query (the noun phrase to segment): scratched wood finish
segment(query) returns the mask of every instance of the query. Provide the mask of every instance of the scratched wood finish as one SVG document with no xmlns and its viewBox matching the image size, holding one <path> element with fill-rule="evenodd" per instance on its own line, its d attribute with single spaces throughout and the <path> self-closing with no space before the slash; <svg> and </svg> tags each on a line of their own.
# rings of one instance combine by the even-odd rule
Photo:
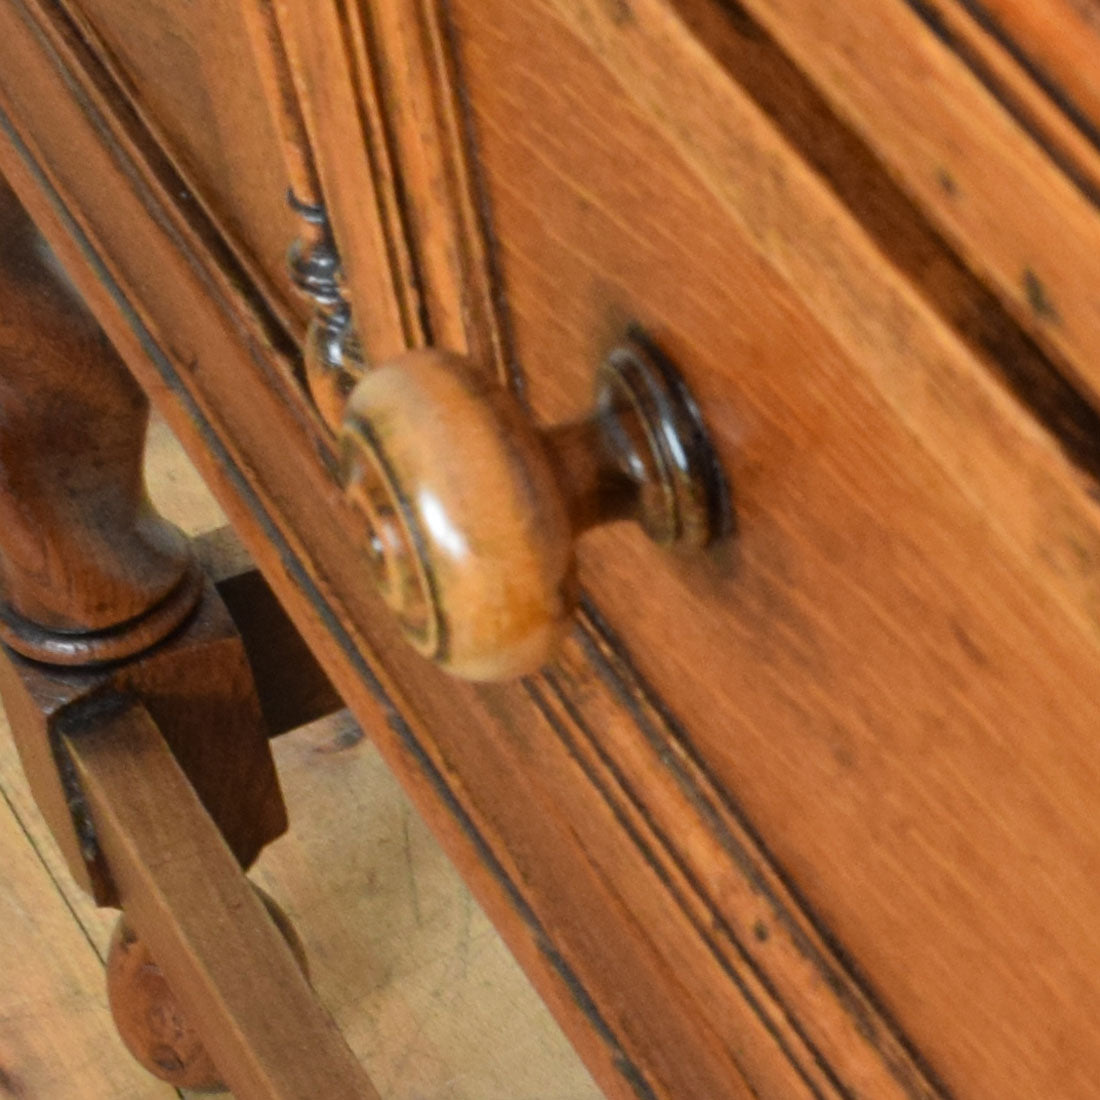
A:
<svg viewBox="0 0 1100 1100">
<path fill-rule="evenodd" d="M 445 682 L 404 653 L 359 581 L 362 538 L 325 471 L 330 449 L 315 415 L 295 402 L 294 365 L 258 300 L 219 266 L 216 228 L 174 200 L 170 176 L 148 170 L 153 146 L 102 83 L 76 108 L 14 6 L 0 15 L 8 40 L 0 97 L 33 148 L 5 153 L 4 166 L 73 267 L 87 296 L 180 432 L 333 676 L 436 825 L 611 1096 L 1088 1096 L 1097 1057 L 1081 1022 L 1096 999 L 1092 814 L 1096 774 L 1086 746 L 1096 718 L 1096 521 L 1091 474 L 1056 431 L 1048 431 L 921 280 L 882 244 L 838 188 L 736 70 L 738 34 L 761 34 L 710 5 L 639 0 L 629 6 L 561 1 L 532 7 L 451 5 L 454 35 L 499 249 L 481 285 L 508 300 L 516 347 L 538 415 L 549 421 L 582 408 L 580 372 L 632 317 L 647 322 L 684 367 L 721 442 L 737 486 L 739 547 L 699 568 L 665 566 L 623 531 L 592 539 L 581 566 L 594 601 L 562 663 L 528 685 L 477 691 Z M 412 224 L 385 225 L 386 194 L 353 207 L 354 185 L 367 112 L 354 109 L 371 88 L 352 65 L 355 23 L 326 8 L 295 32 L 319 65 L 334 42 L 341 58 L 314 119 L 323 178 L 339 194 L 337 234 L 358 250 L 361 271 Z M 1032 359 L 1086 380 L 1088 358 L 1030 316 L 997 251 L 959 230 L 928 253 L 977 300 L 988 285 Z M 421 299 L 394 258 L 378 339 L 416 343 L 451 296 Z M 47 22 L 45 32 L 84 88 L 82 48 Z M 509 323 L 476 300 L 460 328 Z M 934 208 L 907 223 L 934 242 Z M 417 26 L 439 27 L 440 7 L 423 3 Z M 860 124 L 852 132 L 878 150 L 877 130 Z M 126 314 L 129 296 L 156 325 Z M 444 263 L 437 286 L 458 285 Z M 102 109 L 106 135 L 86 120 Z M 142 197 L 119 163 L 150 189 Z M 364 654 L 379 676 L 372 696 Z"/>
</svg>

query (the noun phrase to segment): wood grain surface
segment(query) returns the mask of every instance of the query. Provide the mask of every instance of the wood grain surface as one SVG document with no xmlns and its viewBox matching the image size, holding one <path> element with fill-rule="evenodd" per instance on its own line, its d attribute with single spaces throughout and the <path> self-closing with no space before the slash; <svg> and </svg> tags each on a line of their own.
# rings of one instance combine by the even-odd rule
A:
<svg viewBox="0 0 1100 1100">
<path fill-rule="evenodd" d="M 192 610 L 197 599 L 197 584 L 189 550 L 180 532 L 151 512 L 144 494 L 142 464 L 149 402 L 61 272 L 42 253 L 39 235 L 14 196 L 0 181 L 0 311 L 4 320 L 0 345 L 0 436 L 3 605 L 4 640 L 25 653 L 61 664 L 81 665 L 131 656 L 171 633 Z M 157 611 L 168 605 L 168 617 Z"/>
<path fill-rule="evenodd" d="M 266 852 L 252 876 L 280 898 L 306 942 L 313 985 L 388 1100 L 597 1100 L 599 1093 L 457 874 L 353 720 L 344 715 L 282 738 L 274 748 L 293 816 L 302 826 Z M 166 1100 L 177 1092 L 149 1077 L 134 1063 L 116 1035 L 107 1004 L 103 964 L 116 912 L 96 909 L 70 880 L 25 786 L 0 714 L 0 850 L 5 872 L 0 885 L 1 943 L 7 960 L 0 989 L 0 1082 L 18 1100 Z"/>
<path fill-rule="evenodd" d="M 117 1035 L 106 1006 L 102 961 L 40 857 L 40 850 L 8 799 L 11 788 L 21 782 L 6 731 L 0 738 L 0 766 L 5 799 L 0 805 L 0 845 L 4 869 L 0 881 L 0 945 L 5 963 L 0 990 L 0 1089 L 4 1096 L 40 1100 L 73 1096 L 76 1088 L 91 1100 L 166 1100 L 177 1093 L 147 1076 L 130 1058 Z"/>
<path fill-rule="evenodd" d="M 379 1096 L 332 1019 L 315 998 L 293 952 L 245 878 L 239 864 L 204 808 L 152 717 L 138 699 L 119 695 L 107 700 L 96 720 L 64 740 L 129 924 L 148 945 L 188 1019 L 192 1020 L 220 1073 L 241 1100 L 301 1100 L 321 1094 L 340 1100 L 377 1100 Z"/>
<path fill-rule="evenodd" d="M 660 897 L 661 877 L 646 853 L 604 827 L 590 837 L 615 883 L 593 867 L 572 831 L 572 813 L 562 816 L 554 790 L 544 788 L 545 813 L 531 815 L 529 791 L 538 777 L 509 746 L 533 743 L 563 762 L 581 804 L 603 823 L 611 810 L 604 788 L 569 763 L 569 746 L 520 687 L 499 693 L 513 710 L 507 719 L 497 702 L 454 689 L 402 649 L 361 588 L 362 529 L 351 521 L 324 463 L 323 426 L 295 401 L 296 378 L 252 297 L 217 267 L 223 255 L 207 237 L 209 225 L 171 205 L 160 208 L 171 224 L 141 213 L 149 194 L 114 174 L 120 161 L 101 146 L 102 131 L 80 125 L 84 108 L 77 106 L 63 124 L 36 127 L 35 143 L 66 133 L 51 160 L 82 193 L 82 219 L 97 240 L 115 242 L 110 268 L 95 260 L 88 236 L 39 190 L 45 180 L 16 146 L 4 169 L 44 224 L 101 319 L 189 444 L 192 454 L 319 654 L 445 842 L 515 952 L 611 1096 L 666 1095 L 684 1077 L 698 1091 L 700 1067 L 679 1057 L 696 1017 L 714 1018 L 714 998 L 690 995 L 661 959 L 658 945 L 641 925 L 602 934 L 582 914 L 619 911 L 622 884 L 640 899 Z M 803 944 L 798 950 L 845 995 L 831 1003 L 832 1018 L 843 1036 L 843 1065 L 825 1065 L 815 1041 L 802 1039 L 794 1049 L 777 1034 L 769 1017 L 794 1011 L 781 1001 L 767 1009 L 745 1001 L 673 900 L 669 916 L 695 962 L 715 976 L 708 986 L 743 1024 L 733 1056 L 713 1051 L 702 1087 L 741 1095 L 746 1072 L 781 1095 L 808 1095 L 806 1080 L 870 1074 L 888 1082 L 922 1077 L 902 1049 L 835 960 Z M 10 60 L 32 63 L 15 85 L 21 109 L 69 110 L 66 97 L 47 94 L 30 76 L 52 80 L 53 62 L 37 67 L 33 37 L 20 36 L 18 20 L 7 27 L 20 47 Z M 157 330 L 174 326 L 169 360 L 120 294 L 111 267 L 145 298 L 159 286 Z M 361 655 L 379 647 L 391 651 L 405 688 L 387 670 L 385 690 Z M 206 449 L 214 437 L 192 414 L 240 419 L 223 437 L 233 451 Z M 149 160 L 121 159 L 170 204 L 172 193 Z M 84 135 L 82 172 L 65 172 L 67 143 Z M 783 929 L 793 928 L 787 900 L 770 894 L 768 904 Z M 632 1002 L 653 1009 L 623 1016 L 622 977 L 633 981 Z M 113 235 L 119 204 L 132 204 L 129 237 Z M 661 1005 L 667 989 L 683 1007 L 673 1031 Z M 740 879 L 768 860 L 759 850 L 746 863 L 726 862 Z M 114 186 L 95 185 L 89 164 L 106 170 Z M 141 134 L 125 124 L 117 137 L 130 149 Z M 279 470 L 293 495 L 269 494 Z M 265 488 L 239 493 L 262 470 Z M 179 231 L 199 250 L 181 257 Z M 304 558 L 297 550 L 301 534 L 315 543 Z M 263 380 L 253 388 L 240 383 L 258 369 Z M 260 450 L 242 465 L 234 456 L 258 446 Z M 324 581 L 306 561 L 324 562 Z M 338 613 L 326 604 L 342 588 Z M 202 404 L 176 403 L 193 391 Z M 95 195 L 112 197 L 94 213 Z"/>
<path fill-rule="evenodd" d="M 340 496 L 326 430 L 300 398 L 293 345 L 264 295 L 227 261 L 219 226 L 179 200 L 173 163 L 73 31 L 42 3 L 17 0 L 2 10 L 4 166 L 115 340 L 171 421 L 333 678 L 446 844 L 610 1097 L 1090 1097 L 1100 1068 L 1089 1022 L 1097 1006 L 1095 755 L 1100 598 L 1096 463 L 1090 453 L 1089 256 L 1069 241 L 1064 272 L 1051 261 L 1067 230 L 1090 242 L 1097 226 L 1075 183 L 908 7 L 877 4 L 874 41 L 825 10 L 807 56 L 790 6 L 753 4 L 756 19 L 704 0 L 415 5 L 406 51 L 451 44 L 436 90 L 461 88 L 459 129 L 481 242 L 442 260 L 387 189 L 432 183 L 404 123 L 383 172 L 361 149 L 399 86 L 362 46 L 368 29 L 327 5 L 316 20 L 291 3 L 302 79 L 313 82 L 313 129 L 342 247 L 364 273 L 355 305 L 381 342 L 429 342 L 433 327 L 502 351 L 510 378 L 522 372 L 536 416 L 555 422 L 583 409 L 590 366 L 630 321 L 640 321 L 681 365 L 721 446 L 736 491 L 738 542 L 700 566 L 665 562 L 623 529 L 590 537 L 581 564 L 590 599 L 561 664 L 525 684 L 476 690 L 449 683 L 406 652 L 361 581 L 367 539 Z M 933 154 L 953 140 L 966 152 L 959 213 L 921 142 L 925 118 Z M 1046 409 L 1005 364 L 1014 348 L 1058 396 Z M 848 66 L 838 35 L 862 61 L 850 87 L 825 65 Z M 799 102 L 811 103 L 817 144 L 789 116 Z M 988 327 L 966 330 L 954 289 Z M 1050 203 L 1033 227 L 1020 195 Z M 476 281 L 455 277 L 472 258 L 484 265 Z M 899 41 L 895 68 L 876 41 Z M 453 181 L 425 202 L 454 202 Z M 435 272 L 430 295 L 409 273 Z M 476 296 L 456 310 L 455 286 Z"/>
<path fill-rule="evenodd" d="M 1021 67 L 1058 105 L 1083 135 L 1095 146 L 1100 128 L 1100 75 L 1095 64 L 1096 51 L 1100 46 L 1100 8 L 1095 0 L 1045 0 L 1024 4 L 1008 0 L 985 0 L 965 5 L 980 33 L 968 36 L 990 38 Z"/>
<path fill-rule="evenodd" d="M 93 0 L 65 6 L 116 78 L 131 90 L 130 101 L 141 117 L 172 149 L 174 162 L 181 174 L 180 200 L 198 204 L 219 223 L 229 248 L 289 325 L 304 316 L 305 308 L 284 280 L 286 252 L 298 228 L 287 202 L 284 164 L 258 74 L 250 62 L 247 33 L 240 6 L 201 0 L 184 8 L 169 2 L 147 3 Z"/>
</svg>

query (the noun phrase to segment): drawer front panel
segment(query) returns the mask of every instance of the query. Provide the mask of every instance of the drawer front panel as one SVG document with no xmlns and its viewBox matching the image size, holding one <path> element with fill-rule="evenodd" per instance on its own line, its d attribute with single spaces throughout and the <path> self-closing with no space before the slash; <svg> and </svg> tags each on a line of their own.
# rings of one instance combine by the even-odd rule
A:
<svg viewBox="0 0 1100 1100">
<path fill-rule="evenodd" d="M 742 222 L 753 201 L 722 193 L 706 173 L 719 151 L 684 103 L 718 116 L 727 104 L 704 100 L 706 59 L 668 79 L 685 89 L 659 112 L 615 65 L 642 37 L 675 31 L 641 16 L 661 5 L 570 4 L 513 5 L 455 0 L 453 15 L 516 350 L 534 409 L 548 423 L 584 411 L 592 365 L 631 322 L 641 322 L 683 369 L 721 450 L 733 485 L 737 536 L 702 562 L 669 563 L 635 531 L 622 528 L 589 536 L 582 551 L 582 582 L 636 668 L 683 725 L 684 747 L 745 810 L 787 871 L 948 1085 L 969 1097 L 1087 1096 L 1100 1066 L 1089 1018 L 1099 1008 L 1096 865 L 1097 757 L 1090 744 L 1098 723 L 1097 520 L 1092 487 L 930 308 L 909 289 L 867 300 L 872 319 L 853 315 L 840 268 L 797 280 L 778 228 Z M 863 275 L 890 288 L 898 275 L 844 220 L 845 210 L 822 189 L 817 221 L 790 228 L 809 256 L 848 234 L 875 266 Z M 732 182 L 770 172 L 784 203 L 801 185 L 797 157 L 756 159 L 749 140 L 723 164 Z"/>
</svg>

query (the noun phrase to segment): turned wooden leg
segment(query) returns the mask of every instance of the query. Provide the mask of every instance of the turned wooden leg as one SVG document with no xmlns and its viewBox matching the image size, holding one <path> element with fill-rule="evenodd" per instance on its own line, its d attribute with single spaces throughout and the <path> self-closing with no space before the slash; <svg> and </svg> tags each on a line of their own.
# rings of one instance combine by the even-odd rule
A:
<svg viewBox="0 0 1100 1100">
<path fill-rule="evenodd" d="M 100 904 L 123 908 L 126 927 L 112 959 L 112 1001 L 127 1042 L 149 1068 L 171 1082 L 212 1087 L 226 1080 L 242 1098 L 371 1097 L 375 1093 L 311 992 L 277 926 L 242 874 L 265 845 L 285 830 L 286 818 L 255 684 L 241 638 L 214 585 L 197 566 L 187 539 L 153 510 L 145 493 L 142 467 L 148 403 L 44 250 L 18 205 L 0 183 L 0 641 L 0 691 L 30 786 L 74 876 Z M 182 1046 L 163 1043 L 165 1025 Z"/>
<path fill-rule="evenodd" d="M 129 657 L 161 640 L 183 621 L 200 597 L 200 578 L 184 536 L 154 512 L 145 494 L 142 465 L 148 408 L 146 399 L 85 308 L 47 256 L 33 227 L 10 195 L 0 194 L 0 433 L 0 637 L 18 653 L 57 665 L 85 666 Z"/>
<path fill-rule="evenodd" d="M 0 663 L 0 687 L 29 782 L 75 877 L 104 905 L 115 902 L 115 891 L 60 742 L 114 692 L 141 697 L 234 853 L 245 867 L 286 825 L 285 813 L 242 640 L 219 597 L 196 564 L 187 538 L 153 510 L 144 489 L 143 456 L 148 410 L 146 399 L 46 251 L 14 197 L 0 189 L 0 635 L 7 647 Z"/>
</svg>

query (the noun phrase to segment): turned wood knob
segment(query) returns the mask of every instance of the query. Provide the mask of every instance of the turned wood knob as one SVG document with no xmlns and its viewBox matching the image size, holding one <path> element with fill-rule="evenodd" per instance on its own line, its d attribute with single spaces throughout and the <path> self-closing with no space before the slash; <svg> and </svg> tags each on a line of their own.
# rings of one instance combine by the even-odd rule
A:
<svg viewBox="0 0 1100 1100">
<path fill-rule="evenodd" d="M 117 1030 L 131 1054 L 148 1072 L 177 1088 L 198 1092 L 225 1092 L 226 1087 L 195 1027 L 179 1004 L 166 979 L 144 943 L 129 927 L 123 914 L 118 920 L 111 941 L 107 962 L 107 987 L 109 1003 Z M 304 972 L 309 976 L 305 950 L 290 920 L 273 899 L 257 886 L 253 887 Z"/>
<path fill-rule="evenodd" d="M 459 356 L 435 350 L 416 351 L 369 370 L 353 389 L 345 411 L 342 433 L 345 487 L 365 516 L 370 529 L 368 571 L 414 647 L 455 675 L 472 680 L 501 680 L 532 672 L 549 659 L 568 624 L 577 596 L 573 542 L 586 528 L 632 518 L 659 544 L 701 548 L 722 532 L 726 513 L 723 479 L 695 405 L 676 371 L 658 351 L 638 339 L 615 348 L 597 370 L 594 410 L 582 421 L 547 429 L 537 427 L 518 398 Z"/>
</svg>

